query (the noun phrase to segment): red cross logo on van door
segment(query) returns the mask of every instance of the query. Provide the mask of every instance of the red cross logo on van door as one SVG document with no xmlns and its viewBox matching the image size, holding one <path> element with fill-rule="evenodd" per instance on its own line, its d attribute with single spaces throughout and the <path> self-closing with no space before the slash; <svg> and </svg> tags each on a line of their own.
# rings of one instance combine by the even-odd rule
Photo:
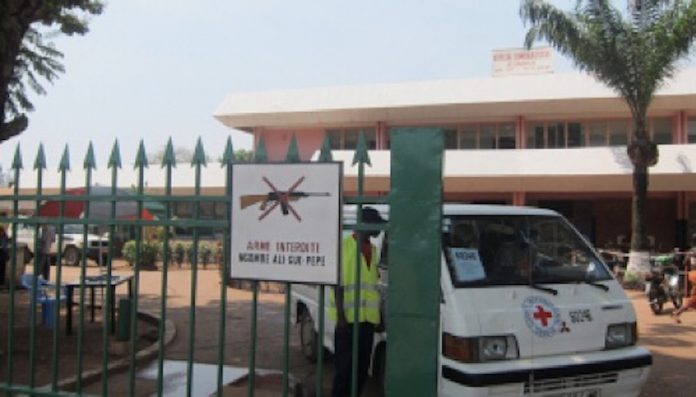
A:
<svg viewBox="0 0 696 397">
<path fill-rule="evenodd" d="M 543 307 L 540 305 L 536 305 L 537 309 L 534 313 L 533 315 L 534 319 L 538 320 L 542 323 L 540 324 L 544 327 L 548 327 L 548 322 L 553 316 L 552 312 L 548 311 L 545 311 Z"/>
</svg>

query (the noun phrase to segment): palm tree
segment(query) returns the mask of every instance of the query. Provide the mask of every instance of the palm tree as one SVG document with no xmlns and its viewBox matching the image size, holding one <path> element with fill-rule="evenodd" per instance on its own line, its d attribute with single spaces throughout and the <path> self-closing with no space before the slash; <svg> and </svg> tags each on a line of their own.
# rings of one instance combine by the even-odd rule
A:
<svg viewBox="0 0 696 397">
<path fill-rule="evenodd" d="M 529 49 L 536 40 L 546 40 L 559 52 L 569 57 L 580 70 L 587 72 L 616 92 L 627 103 L 632 116 L 633 128 L 631 141 L 627 148 L 627 154 L 633 165 L 632 234 L 628 272 L 645 271 L 648 266 L 645 207 L 648 187 L 648 168 L 658 162 L 658 150 L 647 131 L 647 112 L 655 93 L 666 80 L 672 77 L 679 60 L 687 55 L 696 36 L 696 0 L 630 0 L 627 12 L 623 12 L 612 5 L 610 0 L 579 0 L 572 11 L 563 11 L 542 0 L 523 0 L 520 11 L 521 19 L 530 26 L 525 39 L 525 46 Z"/>
</svg>

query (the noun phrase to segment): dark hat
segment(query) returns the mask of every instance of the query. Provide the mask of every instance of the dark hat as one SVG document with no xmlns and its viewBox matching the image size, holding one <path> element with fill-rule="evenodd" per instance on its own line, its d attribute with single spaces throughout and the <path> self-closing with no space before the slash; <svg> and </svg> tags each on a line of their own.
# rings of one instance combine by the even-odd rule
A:
<svg viewBox="0 0 696 397">
<path fill-rule="evenodd" d="M 386 223 L 386 221 L 375 208 L 369 207 L 362 207 L 362 221 L 366 223 Z"/>
</svg>

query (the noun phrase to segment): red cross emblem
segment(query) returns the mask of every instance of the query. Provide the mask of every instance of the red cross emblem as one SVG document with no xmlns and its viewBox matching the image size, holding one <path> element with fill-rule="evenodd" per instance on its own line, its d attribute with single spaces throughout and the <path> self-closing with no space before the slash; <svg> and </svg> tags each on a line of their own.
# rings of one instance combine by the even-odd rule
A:
<svg viewBox="0 0 696 397">
<path fill-rule="evenodd" d="M 548 311 L 545 311 L 543 307 L 541 305 L 537 305 L 536 308 L 537 308 L 536 312 L 533 313 L 533 318 L 538 320 L 540 321 L 542 326 L 545 327 L 549 326 L 548 325 L 548 320 L 552 318 L 553 316 L 552 312 Z"/>
</svg>

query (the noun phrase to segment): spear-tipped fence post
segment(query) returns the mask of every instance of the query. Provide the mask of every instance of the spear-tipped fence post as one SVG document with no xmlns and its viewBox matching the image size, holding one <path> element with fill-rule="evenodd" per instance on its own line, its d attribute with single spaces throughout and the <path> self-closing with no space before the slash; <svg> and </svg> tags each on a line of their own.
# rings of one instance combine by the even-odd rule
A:
<svg viewBox="0 0 696 397">
<path fill-rule="evenodd" d="M 11 257 L 10 264 L 11 268 L 9 284 L 10 297 L 9 300 L 8 332 L 7 357 L 7 384 L 12 386 L 14 378 L 14 367 L 13 363 L 14 357 L 14 331 L 15 309 L 15 286 L 16 282 L 15 277 L 17 264 L 16 257 L 17 251 L 16 247 L 17 225 L 17 220 L 11 223 L 12 232 Z M 17 196 L 19 195 L 20 177 L 23 165 L 19 143 L 17 144 L 11 167 L 14 171 L 14 187 L 13 191 L 14 195 L 13 204 L 13 218 L 17 219 L 19 212 Z"/>
<path fill-rule="evenodd" d="M 354 281 L 356 279 L 354 296 L 359 298 L 354 299 L 353 311 L 354 315 L 352 341 L 352 355 L 353 359 L 351 362 L 352 366 L 351 371 L 351 397 L 357 397 L 357 385 L 358 357 L 359 322 L 356 320 L 360 318 L 360 314 L 361 278 L 361 257 L 360 244 L 356 244 L 356 265 Z M 364 170 L 365 164 L 371 165 L 364 132 L 362 130 L 359 135 L 357 144 L 352 163 L 352 165 L 358 164 L 358 181 L 357 192 L 358 198 L 362 198 L 364 191 Z M 359 204 L 357 210 L 357 223 L 358 227 L 362 227 L 362 205 Z M 358 230 L 358 241 L 362 241 L 362 237 L 363 231 Z"/>
<path fill-rule="evenodd" d="M 225 354 L 226 332 L 227 296 L 227 290 L 229 274 L 228 266 L 230 261 L 229 252 L 231 237 L 231 200 L 227 199 L 225 203 L 226 209 L 226 217 L 229 227 L 225 228 L 222 247 L 223 251 L 223 259 L 220 270 L 221 274 L 220 309 L 220 322 L 219 327 L 217 388 L 217 396 L 223 396 L 223 370 Z M 232 197 L 232 164 L 236 161 L 231 137 L 228 136 L 221 162 L 221 167 L 225 167 L 226 171 L 225 190 L 226 197 Z"/>
<path fill-rule="evenodd" d="M 139 293 L 140 273 L 142 253 L 142 245 L 143 229 L 142 222 L 144 182 L 144 171 L 148 166 L 147 158 L 143 140 L 141 140 L 138 149 L 134 166 L 138 171 L 137 202 L 137 218 L 139 225 L 137 229 L 136 248 L 136 260 L 134 264 L 134 274 L 133 297 L 130 310 L 130 343 L 129 348 L 130 357 L 129 380 L 129 395 L 135 395 L 135 384 L 136 366 L 135 357 L 138 331 L 137 322 L 137 314 L 139 303 Z"/>
</svg>

